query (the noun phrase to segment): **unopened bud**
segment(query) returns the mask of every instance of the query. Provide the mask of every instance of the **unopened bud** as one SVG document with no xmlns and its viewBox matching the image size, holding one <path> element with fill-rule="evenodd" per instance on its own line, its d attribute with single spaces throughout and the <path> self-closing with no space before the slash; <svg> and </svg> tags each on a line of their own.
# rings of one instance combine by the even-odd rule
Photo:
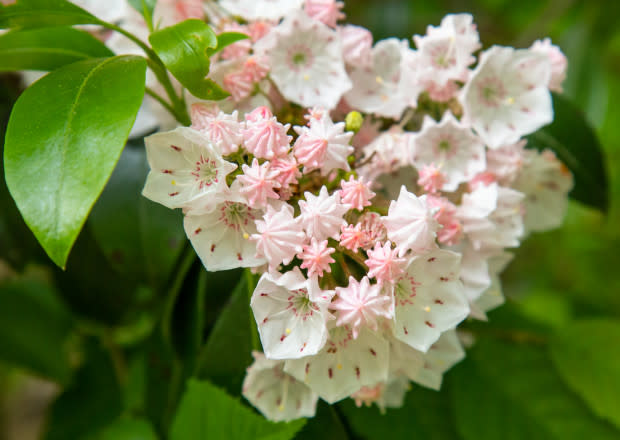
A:
<svg viewBox="0 0 620 440">
<path fill-rule="evenodd" d="M 347 131 L 351 131 L 357 133 L 360 129 L 363 123 L 364 119 L 362 115 L 357 111 L 353 111 L 348 113 L 345 119 L 346 129 Z"/>
</svg>

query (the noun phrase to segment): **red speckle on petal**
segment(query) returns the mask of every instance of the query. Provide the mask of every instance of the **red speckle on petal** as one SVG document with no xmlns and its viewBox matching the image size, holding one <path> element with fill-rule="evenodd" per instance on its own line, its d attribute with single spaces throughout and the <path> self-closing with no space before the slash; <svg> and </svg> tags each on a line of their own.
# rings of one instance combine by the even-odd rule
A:
<svg viewBox="0 0 620 440">
<path fill-rule="evenodd" d="M 440 277 L 440 281 L 446 282 L 450 280 L 449 279 L 448 277 L 441 276 L 443 277 Z"/>
<path fill-rule="evenodd" d="M 438 299 L 437 298 L 434 302 L 434 303 L 439 305 L 443 305 L 445 303 L 442 300 Z"/>
<path fill-rule="evenodd" d="M 202 228 L 198 228 L 194 231 L 194 235 L 195 233 L 196 235 L 200 233 L 201 231 L 202 233 Z"/>
<path fill-rule="evenodd" d="M 174 145 L 171 145 L 171 148 L 174 150 L 179 152 L 183 150 L 179 147 Z"/>
<path fill-rule="evenodd" d="M 331 380 L 333 377 L 333 372 L 332 368 L 329 368 L 328 371 L 328 375 Z"/>
<path fill-rule="evenodd" d="M 172 174 L 173 172 L 173 171 L 168 169 L 164 169 L 161 171 L 165 174 Z"/>
<path fill-rule="evenodd" d="M 265 297 L 269 295 L 266 293 L 261 293 L 260 295 L 261 297 Z"/>
<path fill-rule="evenodd" d="M 216 246 L 217 245 L 213 244 L 210 249 L 211 252 L 214 252 Z"/>
<path fill-rule="evenodd" d="M 359 381 L 360 378 L 360 368 L 356 366 L 355 368 L 356 376 Z"/>
<path fill-rule="evenodd" d="M 403 326 L 403 330 L 406 336 L 407 334 L 408 336 L 408 330 L 407 328 Z"/>
<path fill-rule="evenodd" d="M 262 322 L 264 324 L 268 321 L 268 317 L 265 317 Z"/>
<path fill-rule="evenodd" d="M 280 338 L 280 342 L 283 342 L 286 337 L 286 336 L 284 333 Z"/>
<path fill-rule="evenodd" d="M 243 259 L 240 253 L 237 253 L 237 257 L 238 261 L 243 261 Z"/>
<path fill-rule="evenodd" d="M 370 353 L 374 356 L 376 356 L 377 355 L 374 349 L 370 348 Z"/>
<path fill-rule="evenodd" d="M 309 363 L 306 363 L 305 368 L 305 374 L 307 375 L 309 373 L 309 369 L 310 365 Z"/>
<path fill-rule="evenodd" d="M 431 322 L 427 321 L 425 321 L 425 323 L 428 327 L 433 328 L 434 328 L 434 326 Z"/>
<path fill-rule="evenodd" d="M 169 196 L 172 197 L 176 196 L 180 193 L 178 192 L 172 192 L 174 193 L 169 193 Z"/>
<path fill-rule="evenodd" d="M 432 257 L 427 260 L 429 262 L 434 262 L 436 259 L 436 257 Z"/>
</svg>

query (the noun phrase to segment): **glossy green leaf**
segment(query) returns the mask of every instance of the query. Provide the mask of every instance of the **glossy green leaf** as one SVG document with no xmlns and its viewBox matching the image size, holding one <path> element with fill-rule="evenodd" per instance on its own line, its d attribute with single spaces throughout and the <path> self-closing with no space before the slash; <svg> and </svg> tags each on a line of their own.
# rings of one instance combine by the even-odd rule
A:
<svg viewBox="0 0 620 440">
<path fill-rule="evenodd" d="M 154 287 L 159 287 L 166 281 L 185 242 L 185 235 L 182 223 L 182 213 L 162 206 L 143 197 L 141 193 L 149 169 L 143 144 L 129 143 L 125 149 L 110 179 L 90 215 L 89 221 L 94 237 L 113 268 L 120 273 L 149 284 Z"/>
<path fill-rule="evenodd" d="M 229 95 L 210 79 L 205 78 L 209 72 L 210 66 L 209 57 L 207 53 L 208 49 L 217 47 L 217 36 L 205 22 L 195 19 L 190 19 L 155 32 L 148 37 L 153 48 L 165 65 L 180 83 L 188 89 L 190 93 L 199 98 L 210 100 L 221 100 Z"/>
<path fill-rule="evenodd" d="M 570 170 L 573 174 L 575 184 L 570 196 L 578 201 L 606 212 L 608 208 L 609 200 L 608 180 L 604 162 L 603 151 L 596 134 L 585 118 L 583 112 L 563 96 L 555 93 L 553 97 L 554 111 L 554 119 L 553 123 L 530 135 L 528 145 L 540 150 L 549 149 L 555 152 L 557 156 Z"/>
<path fill-rule="evenodd" d="M 15 3 L 5 6 L 0 5 L 0 29 L 15 28 L 31 28 L 61 26 L 68 26 L 82 24 L 99 24 L 102 22 L 91 14 L 70 2 L 65 0 L 16 0 Z"/>
<path fill-rule="evenodd" d="M 44 440 L 56 440 L 81 439 L 93 435 L 110 424 L 120 416 L 122 409 L 122 394 L 115 373 L 114 365 L 111 358 L 102 346 L 96 340 L 90 340 L 86 342 L 85 363 L 78 371 L 70 386 L 60 394 L 50 407 L 45 431 Z"/>
<path fill-rule="evenodd" d="M 246 281 L 244 277 L 236 287 L 229 302 L 221 312 L 219 318 L 210 334 L 209 338 L 200 355 L 197 367 L 197 377 L 207 379 L 225 388 L 231 393 L 238 393 L 245 374 L 245 370 L 252 362 L 251 352 L 252 348 L 252 340 L 251 325 L 256 325 L 250 308 Z M 209 295 L 214 290 L 210 288 Z"/>
<path fill-rule="evenodd" d="M 569 387 L 580 395 L 595 413 L 615 424 L 620 430 L 620 321 L 604 319 L 573 322 L 559 331 L 551 347 L 552 358 L 556 368 Z"/>
<path fill-rule="evenodd" d="M 509 334 L 498 334 L 502 339 L 480 338 L 463 363 L 455 367 L 450 384 L 453 391 L 453 408 L 457 430 L 465 440 L 495 440 L 500 438 L 506 440 L 580 440 L 587 438 L 602 440 L 619 439 L 620 433 L 607 423 L 595 417 L 581 400 L 566 387 L 556 372 L 544 345 L 536 345 L 532 339 L 526 343 L 509 342 Z"/>
<path fill-rule="evenodd" d="M 71 28 L 58 27 L 28 30 L 15 30 L 0 36 L 0 71 L 36 70 L 49 71 L 74 62 L 90 58 L 115 56 L 113 52 L 100 41 L 87 32 Z"/>
<path fill-rule="evenodd" d="M 24 281 L 11 283 L 0 286 L 0 359 L 6 362 L 64 384 L 69 380 L 71 373 L 68 348 L 68 340 L 73 327 L 73 320 L 68 310 L 59 300 L 54 290 L 45 284 Z"/>
<path fill-rule="evenodd" d="M 209 57 L 225 48 L 226 47 L 239 41 L 244 40 L 250 38 L 247 34 L 236 32 L 225 32 L 217 35 L 217 45 L 215 48 L 211 48 L 207 49 L 207 53 Z"/>
<path fill-rule="evenodd" d="M 110 58 L 87 60 L 72 64 L 50 73 L 34 84 L 22 94 L 13 109 L 7 130 L 4 154 L 6 179 L 8 187 L 24 219 L 52 260 L 60 267 L 64 267 L 70 250 L 93 205 L 109 178 L 119 158 L 143 98 L 146 67 L 145 59 L 133 56 L 119 56 Z"/>
<path fill-rule="evenodd" d="M 452 418 L 449 396 L 445 387 L 439 392 L 415 386 L 407 392 L 403 407 L 398 409 L 388 408 L 383 415 L 376 406 L 357 408 L 351 398 L 338 405 L 343 411 L 352 430 L 362 438 L 369 440 L 382 440 L 388 438 L 392 440 L 410 440 L 414 431 L 417 438 L 425 438 L 437 440 L 456 440 L 460 438 L 455 430 L 454 424 L 450 422 Z"/>
<path fill-rule="evenodd" d="M 305 420 L 298 420 L 288 423 L 271 423 L 220 389 L 207 382 L 190 380 L 180 404 L 170 432 L 170 440 L 208 440 L 215 439 L 238 440 L 291 440 L 304 424 Z"/>
<path fill-rule="evenodd" d="M 88 438 L 88 440 L 157 440 L 158 438 L 151 424 L 144 420 L 138 419 L 120 418 L 105 428 L 98 434 Z"/>
</svg>

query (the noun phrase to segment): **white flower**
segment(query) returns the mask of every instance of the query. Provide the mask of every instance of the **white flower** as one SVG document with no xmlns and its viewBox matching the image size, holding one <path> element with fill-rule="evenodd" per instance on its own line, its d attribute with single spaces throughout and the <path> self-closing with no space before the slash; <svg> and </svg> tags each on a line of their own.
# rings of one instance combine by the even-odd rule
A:
<svg viewBox="0 0 620 440">
<path fill-rule="evenodd" d="M 242 389 L 243 396 L 267 418 L 273 422 L 289 421 L 303 417 L 313 417 L 316 412 L 317 395 L 308 387 L 283 371 L 284 361 L 269 360 L 261 352 L 253 352 L 254 362 L 247 370 Z"/>
<path fill-rule="evenodd" d="M 524 235 L 523 216 L 523 204 L 524 194 L 513 189 L 500 186 L 495 183 L 487 185 L 481 184 L 473 192 L 463 195 L 462 202 L 457 211 L 457 216 L 463 225 L 463 230 L 471 242 L 475 249 L 500 249 L 506 247 L 515 247 L 519 245 L 519 239 Z"/>
<path fill-rule="evenodd" d="M 267 55 L 271 68 L 271 77 L 284 97 L 289 100 L 305 107 L 322 106 L 329 110 L 335 108 L 343 94 L 351 88 L 351 83 L 345 71 L 340 40 L 337 32 L 318 21 L 311 19 L 303 11 L 288 16 L 266 36 L 256 43 L 255 50 L 258 54 Z"/>
<path fill-rule="evenodd" d="M 299 200 L 299 206 L 301 213 L 299 217 L 299 221 L 309 237 L 313 237 L 319 240 L 324 240 L 328 238 L 338 238 L 341 227 L 347 223 L 343 218 L 344 214 L 349 210 L 350 206 L 340 202 L 340 192 L 329 195 L 327 188 L 322 186 L 318 196 L 316 196 L 309 192 L 304 193 L 305 200 Z"/>
<path fill-rule="evenodd" d="M 446 191 L 455 191 L 460 184 L 469 180 L 479 173 L 485 170 L 485 149 L 483 141 L 469 129 L 458 122 L 450 112 L 446 112 L 440 123 L 436 123 L 429 117 L 425 118 L 422 130 L 414 138 L 413 144 L 412 161 L 413 165 L 419 169 L 426 165 L 435 165 L 446 178 L 441 190 Z"/>
<path fill-rule="evenodd" d="M 469 309 L 459 277 L 460 263 L 460 255 L 453 252 L 442 250 L 436 250 L 425 255 L 419 256 L 414 258 L 404 274 L 395 284 L 393 290 L 395 308 L 394 331 L 395 337 L 416 349 L 425 352 L 440 337 L 441 333 L 454 327 L 468 316 Z"/>
<path fill-rule="evenodd" d="M 266 263 L 265 258 L 256 257 L 256 244 L 248 239 L 250 235 L 256 232 L 255 219 L 262 217 L 262 211 L 256 210 L 247 205 L 243 197 L 239 194 L 238 185 L 233 185 L 232 189 L 226 193 L 226 199 L 215 206 L 211 211 L 199 215 L 187 214 L 184 219 L 184 227 L 187 235 L 206 268 L 210 271 L 215 271 L 241 267 L 256 267 Z"/>
<path fill-rule="evenodd" d="M 525 194 L 524 204 L 525 208 L 525 227 L 527 231 L 544 231 L 556 228 L 562 224 L 568 205 L 568 194 L 574 185 L 572 175 L 565 165 L 558 160 L 553 152 L 549 150 L 540 153 L 533 150 L 528 150 L 524 152 L 522 169 L 513 185 L 515 189 Z"/>
<path fill-rule="evenodd" d="M 511 261 L 514 255 L 507 252 L 502 252 L 491 257 L 488 261 L 489 273 L 491 276 L 491 284 L 488 289 L 484 291 L 480 297 L 475 302 L 472 306 L 472 312 L 475 307 L 480 315 L 475 317 L 479 319 L 486 319 L 486 312 L 487 312 L 503 304 L 505 300 L 502 291 L 501 281 L 499 276 Z"/>
<path fill-rule="evenodd" d="M 388 372 L 388 359 L 389 349 L 388 342 L 368 328 L 363 328 L 357 339 L 353 339 L 351 330 L 346 327 L 335 327 L 330 330 L 328 339 L 324 347 L 317 355 L 299 359 L 289 360 L 285 362 L 285 371 L 306 384 L 324 400 L 331 404 L 349 396 L 365 386 L 370 386 L 387 380 Z"/>
<path fill-rule="evenodd" d="M 256 20 L 260 19 L 277 20 L 286 15 L 296 10 L 301 8 L 305 0 L 221 0 L 220 5 L 233 15 L 239 16 L 246 20 Z"/>
<path fill-rule="evenodd" d="M 419 91 L 409 87 L 410 83 L 408 76 L 412 73 L 405 71 L 409 54 L 411 52 L 406 41 L 391 38 L 377 42 L 372 50 L 372 64 L 368 66 L 361 66 L 352 70 L 350 74 L 354 87 L 344 96 L 351 106 L 364 112 L 396 119 L 400 117 L 407 106 L 415 102 Z"/>
<path fill-rule="evenodd" d="M 440 28 L 429 26 L 426 36 L 414 36 L 413 39 L 418 49 L 416 62 L 425 80 L 429 80 L 440 86 L 444 86 L 449 80 L 463 80 L 467 78 L 467 67 L 476 60 L 472 55 L 480 46 L 478 34 L 472 21 L 472 16 L 468 14 L 460 14 L 458 15 L 449 15 L 443 18 Z"/>
<path fill-rule="evenodd" d="M 279 276 L 268 273 L 263 274 L 256 287 L 252 296 L 251 305 L 257 324 L 263 348 L 268 359 L 293 359 L 316 354 L 324 346 L 327 336 L 327 330 L 326 323 L 330 315 L 327 309 L 334 291 L 321 291 L 315 278 L 309 280 L 305 279 L 299 268 L 295 268 Z"/>
<path fill-rule="evenodd" d="M 548 57 L 551 63 L 551 75 L 548 86 L 550 90 L 558 92 L 563 92 L 562 85 L 566 77 L 566 73 L 568 65 L 568 62 L 566 57 L 558 46 L 551 44 L 551 40 L 548 38 L 535 41 L 530 49 L 536 52 L 538 52 Z"/>
<path fill-rule="evenodd" d="M 494 46 L 482 53 L 478 65 L 462 91 L 462 100 L 464 112 L 463 120 L 473 127 L 489 148 L 496 148 L 505 145 L 515 143 L 523 136 L 531 133 L 552 121 L 553 115 L 551 96 L 547 86 L 551 74 L 550 61 L 546 56 L 531 50 L 523 49 L 516 50 L 509 47 Z"/>
<path fill-rule="evenodd" d="M 398 199 L 391 202 L 387 216 L 382 219 L 387 231 L 388 238 L 396 244 L 400 258 L 409 250 L 418 253 L 426 251 L 436 246 L 435 240 L 438 224 L 433 215 L 426 202 L 426 196 L 418 197 L 414 194 L 408 191 L 402 186 Z"/>
<path fill-rule="evenodd" d="M 193 129 L 181 126 L 173 131 L 154 134 L 145 139 L 147 158 L 151 169 L 147 178 L 143 193 L 145 197 L 171 208 L 185 208 L 203 211 L 209 211 L 217 201 L 217 196 L 221 194 L 227 189 L 226 176 L 238 166 L 228 162 L 223 159 L 218 149 L 201 133 Z"/>
<path fill-rule="evenodd" d="M 364 165 L 356 170 L 369 180 L 375 182 L 380 175 L 393 173 L 401 168 L 407 166 L 410 160 L 413 138 L 410 133 L 404 133 L 399 130 L 391 130 L 382 134 L 369 144 L 363 148 L 363 158 L 362 162 L 368 162 Z M 412 179 L 412 183 L 415 183 L 415 179 Z"/>
<path fill-rule="evenodd" d="M 458 338 L 456 331 L 450 330 L 443 333 L 440 337 L 423 356 L 423 365 L 416 376 L 410 379 L 425 387 L 436 390 L 440 389 L 444 373 L 451 368 L 465 357 L 465 352 Z"/>
</svg>

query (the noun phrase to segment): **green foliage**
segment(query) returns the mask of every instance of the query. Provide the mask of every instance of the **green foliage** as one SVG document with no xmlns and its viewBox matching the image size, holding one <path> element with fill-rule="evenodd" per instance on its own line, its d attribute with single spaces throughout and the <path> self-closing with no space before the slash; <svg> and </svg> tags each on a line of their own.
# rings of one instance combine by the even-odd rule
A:
<svg viewBox="0 0 620 440">
<path fill-rule="evenodd" d="M 607 176 L 604 163 L 602 148 L 596 134 L 587 122 L 583 113 L 566 98 L 554 93 L 554 122 L 529 136 L 529 145 L 541 150 L 548 148 L 554 151 L 562 162 L 572 171 L 575 181 L 575 185 L 571 193 L 571 197 L 585 204 L 607 212 L 609 202 Z"/>
<path fill-rule="evenodd" d="M 562 382 L 555 371 L 545 347 L 537 346 L 536 342 L 520 343 L 488 338 L 479 340 L 475 348 L 469 351 L 467 359 L 454 370 L 451 379 L 456 427 L 464 440 L 507 439 L 526 439 L 536 440 L 597 438 L 601 440 L 618 438 L 619 433 L 606 423 L 596 418 L 589 410 Z"/>
<path fill-rule="evenodd" d="M 6 6 L 0 6 L 0 29 L 15 28 L 35 28 L 55 26 L 68 26 L 82 24 L 101 24 L 101 21 L 91 14 L 68 1 L 64 0 L 16 0 L 16 3 Z"/>
<path fill-rule="evenodd" d="M 66 307 L 60 302 L 54 290 L 41 282 L 25 281 L 6 283 L 0 287 L 0 359 L 37 374 L 61 383 L 67 383 L 71 375 L 68 345 L 70 335 L 73 328 L 73 319 Z"/>
<path fill-rule="evenodd" d="M 115 375 L 115 364 L 103 347 L 93 340 L 88 340 L 85 351 L 85 363 L 78 371 L 71 384 L 53 403 L 49 413 L 44 440 L 52 440 L 83 439 L 96 433 L 113 422 L 122 412 L 122 398 L 120 385 Z"/>
<path fill-rule="evenodd" d="M 185 234 L 183 230 L 181 212 L 168 209 L 147 199 L 140 194 L 149 170 L 143 143 L 132 142 L 125 149 L 110 179 L 90 215 L 89 221 L 93 235 L 111 266 L 117 271 L 133 279 L 145 282 L 154 287 L 159 287 L 167 280 L 185 242 Z"/>
<path fill-rule="evenodd" d="M 208 382 L 190 380 L 181 402 L 170 432 L 170 440 L 184 440 L 188 439 L 199 440 L 221 439 L 234 440 L 285 440 L 292 439 L 295 434 L 305 424 L 304 419 L 288 423 L 270 423 L 239 402 Z"/>
<path fill-rule="evenodd" d="M 70 250 L 90 210 L 103 188 L 118 160 L 143 98 L 146 63 L 142 58 L 131 56 L 119 56 L 114 58 L 86 60 L 66 66 L 49 74 L 24 92 L 14 106 L 7 131 L 4 155 L 7 185 L 24 219 L 52 260 L 63 269 Z"/>
<path fill-rule="evenodd" d="M 308 419 L 306 423 L 296 436 L 295 440 L 314 440 L 318 439 L 325 440 L 347 440 L 351 438 L 348 434 L 335 408 L 331 406 L 323 401 L 319 400 L 316 414 L 313 418 Z"/>
<path fill-rule="evenodd" d="M 435 440 L 452 440 L 458 438 L 453 423 L 448 422 L 452 417 L 452 412 L 445 387 L 441 392 L 421 388 L 416 386 L 407 393 L 403 407 L 396 409 L 388 409 L 382 414 L 376 406 L 357 408 L 351 398 L 340 405 L 353 431 L 361 437 L 370 440 L 384 440 L 388 435 L 391 440 L 406 440 L 411 439 L 413 433 L 420 438 L 431 438 Z"/>
<path fill-rule="evenodd" d="M 229 303 L 225 307 L 211 332 L 210 336 L 200 354 L 197 367 L 197 377 L 208 379 L 232 393 L 238 393 L 247 367 L 252 363 L 251 352 L 252 348 L 251 337 L 251 327 L 255 323 L 249 304 L 249 300 L 247 292 L 247 279 L 244 278 L 235 288 Z"/>
<path fill-rule="evenodd" d="M 153 429 L 150 423 L 144 420 L 138 420 L 125 418 L 121 418 L 102 430 L 102 432 L 98 434 L 88 438 L 88 440 L 157 440 L 158 438 Z"/>
<path fill-rule="evenodd" d="M 35 70 L 50 71 L 71 63 L 89 58 L 106 57 L 114 56 L 113 52 L 100 41 L 87 32 L 67 27 L 59 27 L 55 28 L 48 28 L 28 30 L 15 30 L 0 36 L 0 71 Z"/>
<path fill-rule="evenodd" d="M 135 9 L 142 14 L 150 30 L 153 26 L 152 19 L 154 10 L 157 0 L 128 0 L 129 4 Z"/>
<path fill-rule="evenodd" d="M 190 19 L 155 32 L 150 35 L 149 40 L 153 48 L 166 67 L 182 85 L 186 87 L 190 93 L 201 99 L 218 100 L 225 98 L 229 95 L 212 80 L 205 78 L 210 68 L 210 61 L 207 53 L 208 49 L 217 47 L 218 41 L 216 35 L 207 24 L 200 20 Z"/>
<path fill-rule="evenodd" d="M 210 57 L 221 50 L 230 45 L 235 43 L 249 38 L 250 37 L 246 34 L 235 32 L 225 32 L 217 35 L 217 44 L 215 48 L 207 48 L 207 55 Z"/>
<path fill-rule="evenodd" d="M 572 323 L 558 333 L 551 347 L 552 359 L 556 368 L 568 385 L 585 400 L 591 409 L 599 416 L 608 420 L 613 423 L 620 429 L 620 359 L 620 321 L 603 319 L 593 319 Z"/>
</svg>

